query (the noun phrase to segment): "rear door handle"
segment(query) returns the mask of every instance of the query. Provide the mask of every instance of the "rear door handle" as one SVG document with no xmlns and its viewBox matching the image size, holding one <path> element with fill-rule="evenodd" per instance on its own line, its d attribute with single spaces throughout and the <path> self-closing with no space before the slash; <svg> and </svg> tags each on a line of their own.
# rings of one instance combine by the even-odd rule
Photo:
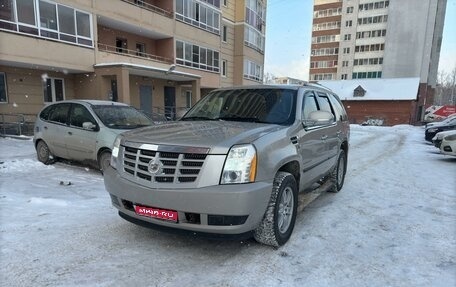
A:
<svg viewBox="0 0 456 287">
<path fill-rule="evenodd" d="M 321 140 L 325 140 L 329 137 L 326 135 L 325 135 L 321 137 Z"/>
<path fill-rule="evenodd" d="M 46 126 L 44 126 L 44 129 L 47 130 L 49 128 Z"/>
<path fill-rule="evenodd" d="M 69 135 L 72 135 L 72 132 L 68 132 Z"/>
</svg>

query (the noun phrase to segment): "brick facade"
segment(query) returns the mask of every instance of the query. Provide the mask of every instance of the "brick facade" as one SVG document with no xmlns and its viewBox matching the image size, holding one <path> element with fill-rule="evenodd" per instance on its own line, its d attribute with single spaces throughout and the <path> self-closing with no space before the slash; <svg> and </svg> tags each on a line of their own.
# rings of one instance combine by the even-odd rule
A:
<svg viewBox="0 0 456 287">
<path fill-rule="evenodd" d="M 378 120 L 382 120 L 384 126 L 391 126 L 401 124 L 414 124 L 414 119 L 415 101 L 410 100 L 398 101 L 375 100 L 363 101 L 355 100 L 357 101 L 346 100 L 342 100 L 348 115 L 351 124 L 361 124 L 369 119 Z"/>
</svg>

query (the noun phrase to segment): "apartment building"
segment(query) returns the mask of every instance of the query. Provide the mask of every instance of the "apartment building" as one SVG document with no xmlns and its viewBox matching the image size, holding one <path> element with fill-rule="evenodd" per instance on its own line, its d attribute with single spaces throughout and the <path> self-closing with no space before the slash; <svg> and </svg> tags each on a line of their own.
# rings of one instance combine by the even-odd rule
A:
<svg viewBox="0 0 456 287">
<path fill-rule="evenodd" d="M 388 78 L 401 78 L 420 77 L 420 83 L 415 117 L 417 121 L 423 117 L 424 107 L 432 104 L 436 83 L 446 6 L 446 0 L 342 0 L 314 0 L 314 9 L 309 77 L 311 81 L 328 80 L 342 80 Z"/>
<path fill-rule="evenodd" d="M 94 99 L 118 101 L 130 104 L 148 113 L 163 113 L 174 118 L 181 108 L 188 108 L 202 96 L 212 89 L 226 86 L 256 84 L 263 81 L 266 0 L 58 0 L 0 0 L 0 114 L 35 114 L 47 103 L 68 99 Z"/>
</svg>

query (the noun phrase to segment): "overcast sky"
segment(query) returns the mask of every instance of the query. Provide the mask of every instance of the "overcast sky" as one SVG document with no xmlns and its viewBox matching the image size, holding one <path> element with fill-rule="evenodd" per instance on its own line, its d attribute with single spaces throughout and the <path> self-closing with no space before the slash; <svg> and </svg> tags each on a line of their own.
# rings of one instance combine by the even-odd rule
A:
<svg viewBox="0 0 456 287">
<path fill-rule="evenodd" d="M 304 80 L 308 80 L 310 53 L 310 47 L 312 24 L 312 18 L 313 0 L 268 0 L 267 13 L 266 41 L 265 62 L 265 73 L 271 73 L 276 76 L 287 76 Z M 456 0 L 447 0 L 446 14 L 444 28 L 443 39 L 440 58 L 439 71 L 443 71 L 450 72 L 456 65 Z"/>
</svg>

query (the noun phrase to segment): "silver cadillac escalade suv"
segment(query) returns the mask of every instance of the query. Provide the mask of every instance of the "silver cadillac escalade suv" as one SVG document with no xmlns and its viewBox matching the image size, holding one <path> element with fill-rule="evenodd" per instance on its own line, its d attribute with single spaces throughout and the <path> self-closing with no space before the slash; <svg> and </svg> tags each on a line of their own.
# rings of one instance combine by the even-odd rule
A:
<svg viewBox="0 0 456 287">
<path fill-rule="evenodd" d="M 178 121 L 165 123 L 127 132 L 117 137 L 113 148 L 110 167 L 104 173 L 105 187 L 110 194 L 113 206 L 119 210 L 119 215 L 127 220 L 140 225 L 158 225 L 202 233 L 229 235 L 250 234 L 259 242 L 274 246 L 283 245 L 290 238 L 295 222 L 300 191 L 306 190 L 318 183 L 326 182 L 329 191 L 337 192 L 342 188 L 347 167 L 349 124 L 343 105 L 333 92 L 317 85 L 306 84 L 302 86 L 252 86 L 214 90 L 202 99 Z"/>
</svg>

